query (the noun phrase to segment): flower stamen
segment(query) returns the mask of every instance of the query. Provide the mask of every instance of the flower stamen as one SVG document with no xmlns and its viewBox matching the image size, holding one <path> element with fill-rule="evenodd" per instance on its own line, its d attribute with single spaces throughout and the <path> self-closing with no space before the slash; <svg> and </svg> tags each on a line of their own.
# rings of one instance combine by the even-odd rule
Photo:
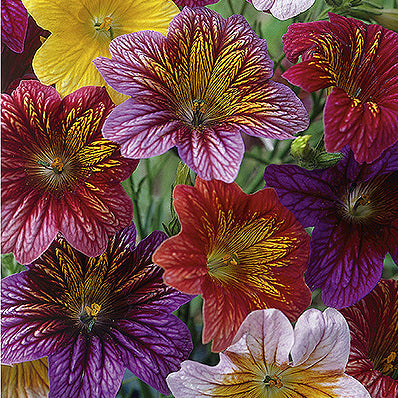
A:
<svg viewBox="0 0 398 398">
<path fill-rule="evenodd" d="M 231 254 L 227 253 L 222 257 L 209 262 L 207 265 L 210 272 L 229 265 L 235 266 L 239 264 L 238 257 L 237 253 L 233 253 Z"/>
<path fill-rule="evenodd" d="M 380 370 L 384 375 L 389 376 L 394 379 L 397 379 L 398 375 L 398 356 L 397 352 L 392 351 L 386 358 L 382 360 L 382 367 Z"/>
<path fill-rule="evenodd" d="M 101 309 L 101 305 L 96 303 L 94 303 L 90 306 L 84 306 L 84 309 L 80 314 L 79 318 L 82 323 L 87 326 L 88 333 L 89 331 L 90 333 L 94 325 L 98 315 Z"/>
<path fill-rule="evenodd" d="M 192 125 L 196 127 L 203 123 L 204 119 L 204 115 L 203 108 L 205 104 L 205 101 L 200 99 L 194 99 L 193 101 L 193 105 L 191 109 L 193 113 Z"/>
<path fill-rule="evenodd" d="M 273 387 L 277 387 L 278 389 L 282 387 L 283 387 L 283 385 L 280 378 L 275 373 L 272 377 L 268 375 L 265 377 L 264 381 L 263 381 L 266 386 Z"/>
<path fill-rule="evenodd" d="M 55 157 L 53 161 L 51 163 L 44 161 L 39 160 L 37 163 L 47 169 L 52 171 L 56 174 L 61 174 L 62 170 L 63 172 L 64 165 L 62 161 L 59 157 Z"/>
<path fill-rule="evenodd" d="M 110 17 L 105 17 L 102 23 L 95 23 L 94 26 L 97 31 L 104 31 L 109 32 L 110 38 L 112 41 L 114 37 L 114 33 L 112 27 L 112 23 L 113 19 Z"/>
</svg>

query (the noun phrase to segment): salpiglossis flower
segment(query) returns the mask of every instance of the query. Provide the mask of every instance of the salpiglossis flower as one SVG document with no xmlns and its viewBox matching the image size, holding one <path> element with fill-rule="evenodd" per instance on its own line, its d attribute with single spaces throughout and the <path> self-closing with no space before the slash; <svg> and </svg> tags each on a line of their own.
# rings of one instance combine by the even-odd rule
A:
<svg viewBox="0 0 398 398">
<path fill-rule="evenodd" d="M 272 62 L 269 58 L 265 40 L 259 39 L 242 16 L 238 15 L 225 19 L 215 12 L 205 8 L 185 8 L 172 20 L 167 38 L 155 32 L 139 32 L 117 38 L 109 45 L 112 59 L 100 58 L 93 61 L 108 83 L 117 91 L 133 97 L 114 109 L 105 124 L 103 131 L 105 137 L 120 143 L 123 156 L 134 158 L 144 158 L 160 155 L 175 145 L 182 160 L 203 179 L 209 180 L 213 178 L 229 182 L 235 180 L 244 152 L 244 147 L 241 131 L 253 136 L 282 139 L 293 138 L 292 134 L 306 128 L 308 124 L 308 116 L 300 101 L 288 87 L 271 81 L 272 73 Z"/>
<path fill-rule="evenodd" d="M 24 4 L 39 26 L 50 31 L 51 35 L 37 52 L 33 61 L 34 72 L 42 83 L 50 85 L 55 84 L 60 95 L 64 96 L 83 86 L 107 86 L 105 82 L 92 63 L 93 59 L 99 56 L 109 56 L 109 43 L 113 38 L 124 34 L 142 30 L 156 30 L 166 35 L 170 21 L 179 12 L 178 8 L 172 1 L 162 0 L 148 0 L 144 1 L 136 0 L 56 0 L 52 1 L 42 0 L 23 0 Z M 119 103 L 128 98 L 117 93 L 108 86 L 108 92 L 114 102 Z"/>
<path fill-rule="evenodd" d="M 295 16 L 307 10 L 313 5 L 315 0 L 247 0 L 258 10 L 266 12 L 270 12 L 274 17 L 280 20 L 285 20 Z"/>
<path fill-rule="evenodd" d="M 303 275 L 307 266 L 309 247 L 309 236 L 288 210 L 281 205 L 273 189 L 263 189 L 251 195 L 246 194 L 235 184 L 227 184 L 218 180 L 205 181 L 197 177 L 195 187 L 179 185 L 174 189 L 174 207 L 178 215 L 182 228 L 180 233 L 164 242 L 154 254 L 153 261 L 165 269 L 164 279 L 166 283 L 187 294 L 201 294 L 204 300 L 203 315 L 203 342 L 206 343 L 213 339 L 212 351 L 221 351 L 230 345 L 233 337 L 247 314 L 256 309 L 275 308 L 282 310 L 293 322 L 311 302 L 311 296 Z"/>
<path fill-rule="evenodd" d="M 106 252 L 96 258 L 88 257 L 76 251 L 60 236 L 41 257 L 30 266 L 27 271 L 9 276 L 2 281 L 2 362 L 6 364 L 32 360 L 48 356 L 50 388 L 49 398 L 69 397 L 84 398 L 115 397 L 127 367 L 139 378 L 164 394 L 170 394 L 164 378 L 171 372 L 178 369 L 181 362 L 187 358 L 192 348 L 189 330 L 172 312 L 191 298 L 164 284 L 162 280 L 162 269 L 152 264 L 151 257 L 154 250 L 168 236 L 156 230 L 135 247 L 136 228 L 132 225 L 111 238 Z"/>
<path fill-rule="evenodd" d="M 353 306 L 345 308 L 340 311 L 347 320 L 351 335 L 351 350 L 346 370 L 347 374 L 351 375 L 361 382 L 368 390 L 373 398 L 390 398 L 398 396 L 398 280 L 382 280 L 381 280 L 374 290 Z"/>
<path fill-rule="evenodd" d="M 315 227 L 311 236 L 311 247 L 310 260 L 305 279 L 311 289 L 322 288 L 322 300 L 326 305 L 341 308 L 351 305 L 359 300 L 371 291 L 381 278 L 384 257 L 388 251 L 398 265 L 398 142 L 384 152 L 379 159 L 370 164 L 359 164 L 354 158 L 353 152 L 346 147 L 343 152 L 345 156 L 334 166 L 327 169 L 310 171 L 294 165 L 271 165 L 266 167 L 265 176 L 266 185 L 275 188 L 282 203 L 291 210 L 304 227 Z"/>
<path fill-rule="evenodd" d="M 24 49 L 24 44 L 28 23 L 28 13 L 21 0 L 1 0 L 1 36 L 2 46 L 4 44 L 11 50 L 17 53 L 22 53 Z"/>
<path fill-rule="evenodd" d="M 377 25 L 369 25 L 357 20 L 329 13 L 330 22 L 324 21 L 291 24 L 283 38 L 284 50 L 289 60 L 295 63 L 301 54 L 302 62 L 290 68 L 283 75 L 288 81 L 310 92 L 324 88 L 330 90 L 324 109 L 325 141 L 326 151 L 337 152 L 347 144 L 351 147 L 358 162 L 371 162 L 378 158 L 384 150 L 394 144 L 398 139 L 398 34 Z"/>
<path fill-rule="evenodd" d="M 1 365 L 1 394 L 2 398 L 47 398 L 49 390 L 48 367 L 48 361 L 46 357 L 32 361 L 22 362 L 11 366 L 5 365 Z"/>
<path fill-rule="evenodd" d="M 348 359 L 350 339 L 347 323 L 338 311 L 328 308 L 323 313 L 315 309 L 308 310 L 299 317 L 294 329 L 285 315 L 280 311 L 274 309 L 256 310 L 249 314 L 242 324 L 233 340 L 232 345 L 221 354 L 218 366 L 212 367 L 191 361 L 183 361 L 180 371 L 169 374 L 167 381 L 170 388 L 176 398 L 193 398 L 200 397 L 221 398 L 225 397 L 246 398 L 299 398 L 370 398 L 368 392 L 358 381 L 343 372 Z"/>
<path fill-rule="evenodd" d="M 26 264 L 40 256 L 49 246 L 59 231 L 71 245 L 87 255 L 96 256 L 105 250 L 110 236 L 131 223 L 133 208 L 132 202 L 119 183 L 132 173 L 138 162 L 121 157 L 118 144 L 103 138 L 101 132 L 102 123 L 114 106 L 104 88 L 88 87 L 80 89 L 61 100 L 59 95 L 53 87 L 45 86 L 37 81 L 23 81 L 11 95 L 2 94 L 1 124 L 2 130 L 2 205 L 2 253 L 13 252 L 18 262 Z"/>
</svg>

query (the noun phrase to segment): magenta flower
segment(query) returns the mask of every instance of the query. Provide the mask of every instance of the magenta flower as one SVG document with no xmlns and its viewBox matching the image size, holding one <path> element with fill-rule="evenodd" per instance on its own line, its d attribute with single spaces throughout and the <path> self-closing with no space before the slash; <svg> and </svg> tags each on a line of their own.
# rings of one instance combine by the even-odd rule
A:
<svg viewBox="0 0 398 398">
<path fill-rule="evenodd" d="M 1 0 L 1 28 L 2 44 L 6 45 L 8 48 L 17 53 L 22 53 L 24 46 L 24 42 L 26 34 L 28 22 L 28 13 L 21 0 Z"/>
<path fill-rule="evenodd" d="M 386 280 L 382 279 L 372 292 L 351 307 L 345 308 L 340 311 L 346 319 L 350 328 L 351 340 L 351 349 L 346 372 L 361 382 L 367 389 L 373 398 L 390 398 L 398 396 L 398 280 Z"/>
<path fill-rule="evenodd" d="M 288 59 L 295 63 L 301 55 L 302 62 L 288 69 L 283 75 L 288 81 L 310 92 L 324 88 L 328 88 L 330 92 L 325 105 L 324 116 L 326 151 L 337 152 L 347 144 L 351 147 L 358 162 L 371 162 L 378 158 L 385 149 L 393 145 L 398 139 L 398 33 L 389 30 L 377 25 L 369 25 L 357 20 L 329 13 L 330 22 L 326 21 L 292 24 L 283 38 L 284 50 Z"/>
<path fill-rule="evenodd" d="M 139 243 L 135 249 L 136 231 L 133 225 L 111 238 L 106 252 L 95 258 L 90 258 L 76 251 L 60 236 L 40 258 L 24 272 L 6 277 L 2 282 L 2 363 L 9 364 L 34 360 L 48 355 L 50 388 L 49 398 L 69 397 L 80 398 L 115 397 L 127 367 L 139 378 L 164 394 L 170 394 L 164 378 L 172 371 L 176 371 L 192 350 L 192 344 L 188 328 L 172 312 L 191 298 L 164 284 L 162 280 L 162 269 L 151 262 L 152 253 L 167 236 L 157 230 Z"/>
<path fill-rule="evenodd" d="M 113 105 L 105 90 L 98 87 L 85 87 L 67 96 L 62 100 L 53 87 L 43 85 L 37 81 L 23 81 L 11 95 L 2 94 L 1 124 L 2 128 L 2 253 L 13 252 L 18 262 L 28 264 L 41 255 L 49 246 L 60 231 L 72 246 L 87 255 L 94 256 L 101 254 L 106 248 L 109 237 L 132 222 L 133 203 L 119 183 L 128 177 L 137 165 L 137 161 L 122 158 L 117 144 L 102 137 L 101 128 Z"/>
<path fill-rule="evenodd" d="M 308 116 L 300 101 L 288 87 L 271 81 L 272 73 L 272 62 L 268 57 L 266 41 L 258 38 L 241 15 L 235 15 L 225 20 L 217 13 L 205 8 L 184 8 L 171 22 L 167 38 L 156 32 L 145 31 L 119 36 L 110 43 L 111 60 L 99 57 L 94 62 L 108 84 L 118 91 L 132 97 L 115 109 L 104 124 L 103 133 L 105 137 L 120 143 L 123 156 L 134 158 L 145 158 L 162 154 L 172 147 L 177 146 L 180 158 L 204 180 L 216 179 L 231 183 L 237 175 L 244 151 L 244 144 L 240 133 L 244 132 L 252 136 L 282 139 L 293 138 L 292 134 L 306 128 L 308 124 Z"/>
<path fill-rule="evenodd" d="M 265 180 L 267 185 L 276 189 L 282 204 L 286 206 L 305 227 L 315 226 L 311 236 L 309 265 L 305 278 L 306 282 L 311 289 L 321 288 L 323 301 L 326 305 L 338 308 L 346 307 L 356 302 L 369 293 L 381 278 L 384 257 L 388 251 L 398 265 L 398 142 L 384 152 L 379 159 L 370 164 L 359 164 L 354 158 L 354 153 L 346 148 L 344 152 L 344 158 L 334 166 L 328 169 L 310 171 L 294 165 L 271 165 L 266 167 Z"/>
</svg>

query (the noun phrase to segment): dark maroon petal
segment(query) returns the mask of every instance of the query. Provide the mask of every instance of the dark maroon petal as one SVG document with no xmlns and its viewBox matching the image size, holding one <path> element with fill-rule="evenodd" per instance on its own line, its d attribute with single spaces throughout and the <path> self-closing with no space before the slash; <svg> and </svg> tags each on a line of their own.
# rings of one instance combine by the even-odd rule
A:
<svg viewBox="0 0 398 398">
<path fill-rule="evenodd" d="M 320 170 L 309 171 L 303 168 L 293 165 L 268 165 L 265 170 L 264 178 L 267 186 L 275 189 L 282 204 L 292 211 L 299 222 L 305 227 L 314 226 L 318 220 L 334 210 L 336 197 L 333 187 L 328 182 L 325 178 L 326 171 Z"/>
<path fill-rule="evenodd" d="M 112 334 L 112 336 L 120 351 L 122 360 L 126 367 L 138 377 L 142 380 L 162 393 L 168 395 L 170 393 L 165 380 L 166 376 L 171 372 L 178 370 L 182 361 L 186 359 L 192 350 L 192 345 L 190 333 L 187 327 L 176 317 L 165 312 L 154 309 L 152 310 L 137 308 L 133 318 L 131 316 L 129 321 L 120 321 Z"/>
<path fill-rule="evenodd" d="M 337 308 L 347 307 L 355 303 L 367 294 L 374 288 L 381 277 L 383 266 L 383 261 L 387 250 L 383 246 L 384 230 L 376 231 L 372 235 L 369 231 L 365 231 L 361 225 L 348 224 L 332 216 L 322 218 L 315 227 L 311 236 L 311 243 L 310 260 L 307 272 L 305 276 L 306 282 L 311 289 L 321 288 L 323 301 L 325 305 Z"/>
<path fill-rule="evenodd" d="M 2 280 L 2 295 L 1 299 L 2 311 L 1 321 L 2 345 L 2 363 L 7 364 L 34 360 L 48 355 L 57 350 L 59 346 L 68 342 L 71 337 L 67 330 L 68 325 L 63 322 L 60 316 L 62 309 L 62 305 L 54 306 L 49 306 L 45 296 L 33 286 L 31 286 L 29 279 L 30 271 L 25 271 L 18 274 L 12 275 Z"/>
<path fill-rule="evenodd" d="M 37 50 L 42 44 L 40 37 L 47 38 L 50 33 L 38 26 L 31 16 L 28 19 L 28 27 L 24 45 L 24 49 L 22 53 L 18 54 L 6 47 L 2 48 L 1 61 L 2 68 L 1 77 L 1 91 L 10 94 L 19 84 L 21 80 L 27 80 L 36 79 L 32 66 L 33 57 Z"/>
<path fill-rule="evenodd" d="M 28 21 L 28 13 L 21 0 L 2 0 L 1 5 L 1 30 L 2 42 L 12 50 L 17 53 L 22 53 L 24 46 L 24 41 L 25 39 Z"/>
<path fill-rule="evenodd" d="M 202 6 L 213 4 L 218 2 L 218 0 L 176 0 L 175 3 L 176 4 L 179 6 L 197 7 Z"/>
<path fill-rule="evenodd" d="M 125 366 L 121 362 L 119 352 L 110 339 L 101 339 L 97 336 L 89 338 L 79 333 L 69 345 L 49 356 L 49 379 L 50 385 L 49 398 L 71 397 L 88 398 L 108 398 L 115 397 L 120 387 L 125 370 Z"/>
</svg>

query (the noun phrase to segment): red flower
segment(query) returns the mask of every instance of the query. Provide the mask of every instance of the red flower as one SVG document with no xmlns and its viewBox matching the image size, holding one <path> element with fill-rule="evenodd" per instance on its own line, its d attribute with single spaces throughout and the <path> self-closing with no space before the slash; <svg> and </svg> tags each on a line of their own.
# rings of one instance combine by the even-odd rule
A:
<svg viewBox="0 0 398 398">
<path fill-rule="evenodd" d="M 358 379 L 368 390 L 373 398 L 389 398 L 398 397 L 398 280 L 381 280 L 374 290 L 353 306 L 340 310 L 348 322 L 351 335 L 351 351 L 346 369 L 346 373 Z"/>
<path fill-rule="evenodd" d="M 329 87 L 330 92 L 324 109 L 325 143 L 328 152 L 337 152 L 348 144 L 354 152 L 356 161 L 369 163 L 378 158 L 385 149 L 393 145 L 398 139 L 398 34 L 377 25 L 367 25 L 360 21 L 329 13 L 330 22 L 326 21 L 292 24 L 283 38 L 284 50 L 289 60 L 296 63 L 300 55 L 303 62 L 290 68 L 283 75 L 288 81 L 310 92 Z"/>
<path fill-rule="evenodd" d="M 53 87 L 45 86 L 37 81 L 23 81 L 11 95 L 2 94 L 2 232 L 2 252 L 13 252 L 17 260 L 24 264 L 30 263 L 47 249 L 59 231 L 72 246 L 88 256 L 97 256 L 105 250 L 109 236 L 131 223 L 133 209 L 131 200 L 119 183 L 128 177 L 137 165 L 137 161 L 121 158 L 118 144 L 103 138 L 101 134 L 102 124 L 114 105 L 104 89 L 97 87 L 85 87 L 67 96 L 62 100 Z"/>
<path fill-rule="evenodd" d="M 153 257 L 153 261 L 165 269 L 164 281 L 183 292 L 191 294 L 202 294 L 204 301 L 203 315 L 204 319 L 203 342 L 206 343 L 213 339 L 212 351 L 220 351 L 229 346 L 241 323 L 250 312 L 257 309 L 274 308 L 282 310 L 291 321 L 295 321 L 305 308 L 310 304 L 311 298 L 310 292 L 304 281 L 303 275 L 307 267 L 309 248 L 309 237 L 303 228 L 286 208 L 281 205 L 273 189 L 264 189 L 252 195 L 245 194 L 235 183 L 229 184 L 217 180 L 205 181 L 197 177 L 195 187 L 179 185 L 174 189 L 174 206 L 179 217 L 182 229 L 179 234 L 163 242 Z"/>
</svg>

